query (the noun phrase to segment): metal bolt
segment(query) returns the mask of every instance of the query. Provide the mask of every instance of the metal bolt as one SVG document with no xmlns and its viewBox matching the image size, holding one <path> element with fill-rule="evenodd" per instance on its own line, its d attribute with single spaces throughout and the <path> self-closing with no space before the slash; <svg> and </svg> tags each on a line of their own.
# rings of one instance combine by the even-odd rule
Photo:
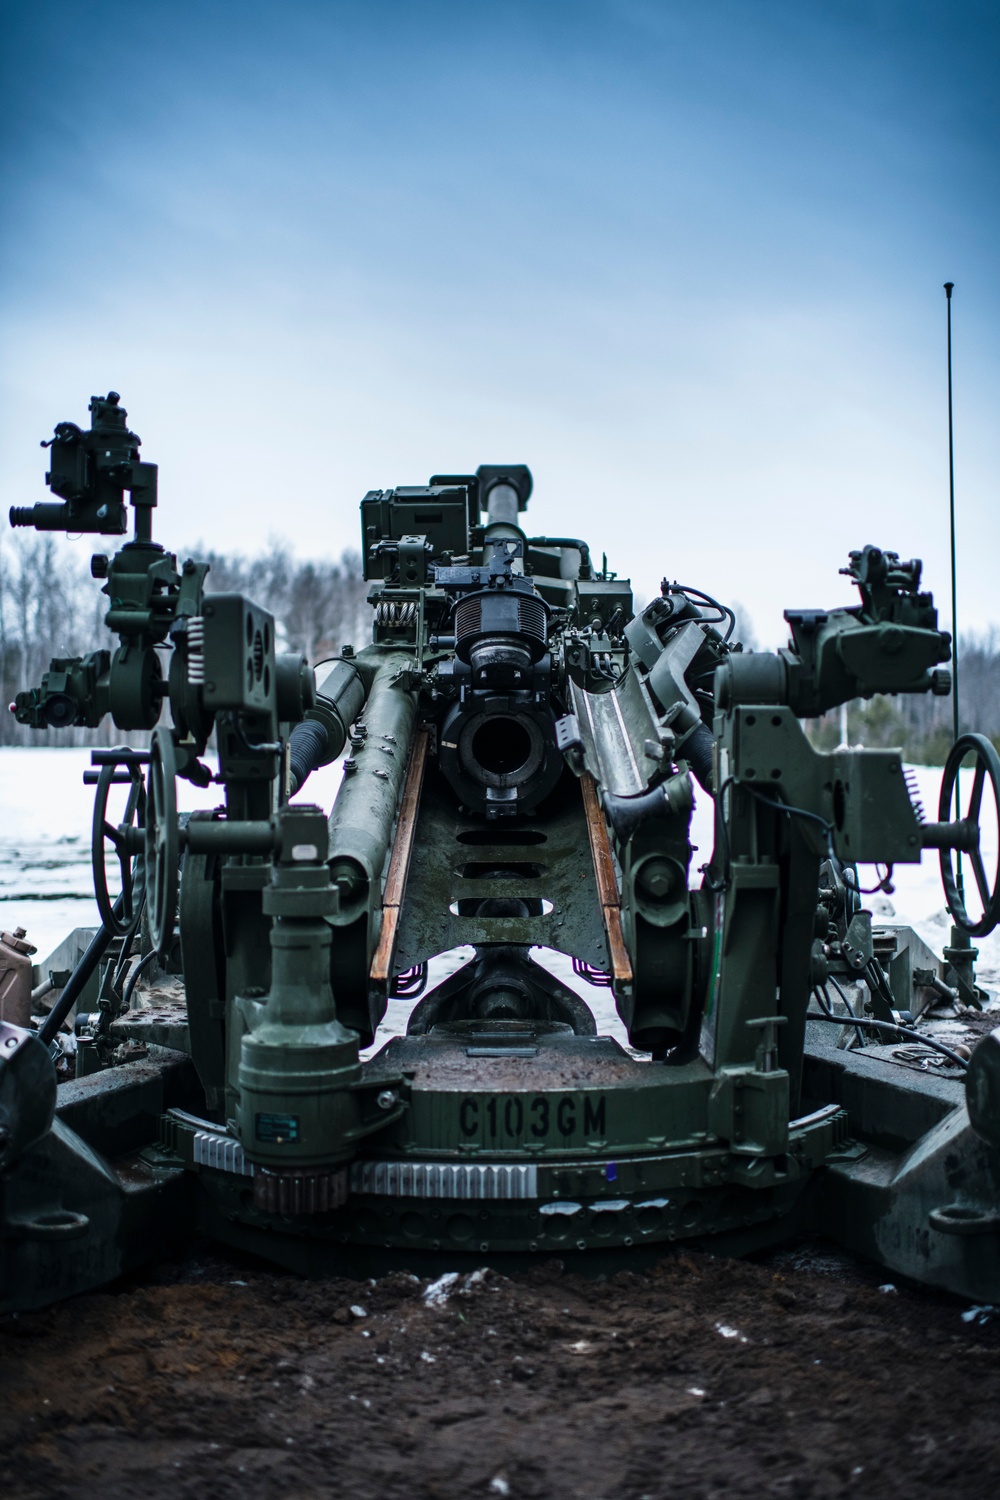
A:
<svg viewBox="0 0 1000 1500">
<path fill-rule="evenodd" d="M 392 1089 L 384 1089 L 376 1096 L 376 1103 L 380 1109 L 388 1111 L 394 1106 L 397 1100 L 397 1094 Z"/>
<path fill-rule="evenodd" d="M 655 898 L 662 899 L 668 896 L 676 883 L 675 873 L 669 864 L 663 860 L 654 859 L 649 862 L 642 871 L 640 877 L 641 883 L 645 890 Z"/>
</svg>

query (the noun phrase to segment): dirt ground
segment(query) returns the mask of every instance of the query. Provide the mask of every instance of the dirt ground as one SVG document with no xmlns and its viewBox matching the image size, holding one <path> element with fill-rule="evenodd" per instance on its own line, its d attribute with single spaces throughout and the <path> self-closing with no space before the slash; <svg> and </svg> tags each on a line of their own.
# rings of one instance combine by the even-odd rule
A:
<svg viewBox="0 0 1000 1500">
<path fill-rule="evenodd" d="M 671 1253 L 650 1272 L 589 1280 L 551 1263 L 510 1278 L 485 1270 L 434 1284 L 399 1271 L 374 1282 L 305 1282 L 252 1261 L 197 1245 L 186 1257 L 53 1309 L 0 1320 L 0 1493 L 8 1500 L 100 1496 L 104 1500 L 247 1500 L 251 1497 L 536 1497 L 895 1496 L 996 1496 L 1000 1455 L 1000 1315 L 920 1290 L 879 1288 L 879 1274 L 815 1245 L 744 1263 L 695 1253 Z"/>
</svg>

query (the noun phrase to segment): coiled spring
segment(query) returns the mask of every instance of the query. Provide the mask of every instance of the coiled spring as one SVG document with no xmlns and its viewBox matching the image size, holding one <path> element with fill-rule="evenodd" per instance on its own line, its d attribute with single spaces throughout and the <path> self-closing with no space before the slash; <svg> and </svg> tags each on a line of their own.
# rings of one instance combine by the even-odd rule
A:
<svg viewBox="0 0 1000 1500">
<path fill-rule="evenodd" d="M 187 682 L 192 685 L 202 685 L 205 679 L 204 664 L 204 619 L 198 615 L 189 618 L 187 628 Z"/>
<path fill-rule="evenodd" d="M 418 607 L 416 602 L 385 601 L 377 603 L 375 611 L 375 620 L 378 625 L 394 627 L 406 627 L 415 625 L 417 617 Z"/>
<path fill-rule="evenodd" d="M 926 823 L 926 812 L 920 795 L 918 779 L 914 768 L 906 767 L 903 773 L 910 801 L 919 823 Z"/>
</svg>

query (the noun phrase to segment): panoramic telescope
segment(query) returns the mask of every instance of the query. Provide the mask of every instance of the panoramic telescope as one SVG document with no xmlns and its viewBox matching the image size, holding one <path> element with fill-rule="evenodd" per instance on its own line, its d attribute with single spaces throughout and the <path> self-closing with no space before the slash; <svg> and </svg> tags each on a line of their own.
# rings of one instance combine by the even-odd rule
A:
<svg viewBox="0 0 1000 1500">
<path fill-rule="evenodd" d="M 1000 761 L 988 738 L 963 734 L 945 765 L 938 820 L 927 821 L 897 749 L 815 749 L 802 722 L 872 694 L 950 693 L 949 645 L 917 562 L 870 544 L 849 554 L 853 607 L 787 610 L 790 644 L 776 652 L 743 651 L 729 610 L 701 589 L 669 581 L 645 608 L 579 537 L 530 534 L 531 472 L 523 465 L 493 465 L 365 495 L 360 516 L 372 635 L 317 671 L 282 646 L 275 619 L 247 597 L 209 589 L 206 564 L 177 558 L 152 539 L 157 480 L 115 392 L 91 401 L 91 428 L 56 427 L 47 479 L 57 501 L 11 511 L 11 525 L 114 537 L 134 514 L 134 538 L 91 564 L 107 598 L 108 649 L 60 659 L 12 705 L 19 722 L 40 731 L 112 723 L 144 742 L 94 753 L 93 870 L 101 923 L 30 971 L 0 1013 L 0 1308 L 26 1310 L 98 1285 L 200 1233 L 307 1274 L 369 1274 L 388 1265 L 444 1267 L 572 1254 L 584 1265 L 653 1255 L 682 1240 L 741 1254 L 804 1232 L 821 1232 L 899 1274 L 982 1301 L 1000 1300 L 1000 1031 L 985 1035 L 967 1061 L 918 1026 L 940 997 L 978 1008 L 972 940 L 996 926 L 1000 897 L 980 829 L 984 791 L 1000 797 Z M 952 939 L 939 958 L 909 928 L 872 923 L 857 866 L 915 863 L 930 849 L 940 859 Z M 299 799 L 313 772 L 345 757 L 332 810 Z M 714 848 L 695 868 L 690 827 L 696 798 L 713 810 Z M 391 998 L 412 1002 L 405 1033 L 370 1051 Z M 177 780 L 219 788 L 215 809 L 178 813 Z M 599 1031 L 587 990 L 613 1002 L 629 1045 Z M 463 947 L 471 956 L 429 987 L 430 960 Z M 68 1025 L 75 1028 L 75 1077 L 56 1081 Z M 955 781 L 968 762 L 966 815 L 952 818 Z M 124 820 L 108 816 L 114 785 L 128 787 Z M 564 955 L 564 979 L 537 952 Z"/>
</svg>

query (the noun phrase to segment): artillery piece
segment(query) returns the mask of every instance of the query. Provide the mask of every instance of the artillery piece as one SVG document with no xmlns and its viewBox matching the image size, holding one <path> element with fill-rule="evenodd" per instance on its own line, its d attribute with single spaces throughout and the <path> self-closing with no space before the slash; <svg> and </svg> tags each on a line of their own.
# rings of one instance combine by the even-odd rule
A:
<svg viewBox="0 0 1000 1500">
<path fill-rule="evenodd" d="M 929 986 L 978 1004 L 970 939 L 997 924 L 1000 896 L 979 849 L 985 781 L 1000 795 L 1000 762 L 988 739 L 966 734 L 949 756 L 937 823 L 923 819 L 896 750 L 813 749 L 801 720 L 872 693 L 950 692 L 949 646 L 917 563 L 869 545 L 849 558 L 861 602 L 850 609 L 788 611 L 789 647 L 751 654 L 734 641 L 732 613 L 701 590 L 667 581 L 647 607 L 575 537 L 528 535 L 522 523 L 533 483 L 525 466 L 493 466 L 365 496 L 360 506 L 373 640 L 314 679 L 304 659 L 276 651 L 275 621 L 245 597 L 207 590 L 205 565 L 178 561 L 151 540 L 157 481 L 114 393 L 91 402 L 92 428 L 57 427 L 49 483 L 62 502 L 11 513 L 12 524 L 121 535 L 130 490 L 136 535 L 111 558 L 95 557 L 118 649 L 61 660 L 13 706 L 20 723 L 152 731 L 148 750 L 95 751 L 94 870 L 102 925 L 38 1028 L 0 1024 L 0 1304 L 26 1309 L 98 1285 L 197 1231 L 307 1273 L 550 1254 L 652 1253 L 685 1239 L 740 1253 L 817 1228 L 898 1273 L 982 1299 L 1000 1298 L 1000 1032 L 986 1037 L 951 1079 L 907 1066 L 893 1054 Z M 938 849 L 954 929 L 939 973 L 919 969 L 863 908 L 857 864 L 915 862 Z M 565 955 L 578 979 L 611 993 L 630 1045 L 601 1034 L 579 991 L 531 956 L 534 948 Z M 76 1080 L 56 1086 L 52 1039 L 83 996 Z M 331 814 L 294 799 L 313 771 L 349 751 Z M 714 808 L 712 855 L 692 871 L 691 816 L 696 794 Z M 405 1031 L 364 1059 L 392 996 L 415 1001 Z M 178 815 L 176 779 L 221 787 L 217 810 Z M 428 991 L 428 963 L 465 944 L 472 956 Z M 966 816 L 952 819 L 952 786 L 969 754 L 975 758 Z M 131 787 L 125 822 L 108 821 L 108 789 L 121 780 Z M 968 859 L 981 909 L 970 916 L 955 868 Z M 105 880 L 108 840 L 124 877 L 116 900 Z M 138 982 L 158 973 L 155 1004 Z"/>
</svg>

